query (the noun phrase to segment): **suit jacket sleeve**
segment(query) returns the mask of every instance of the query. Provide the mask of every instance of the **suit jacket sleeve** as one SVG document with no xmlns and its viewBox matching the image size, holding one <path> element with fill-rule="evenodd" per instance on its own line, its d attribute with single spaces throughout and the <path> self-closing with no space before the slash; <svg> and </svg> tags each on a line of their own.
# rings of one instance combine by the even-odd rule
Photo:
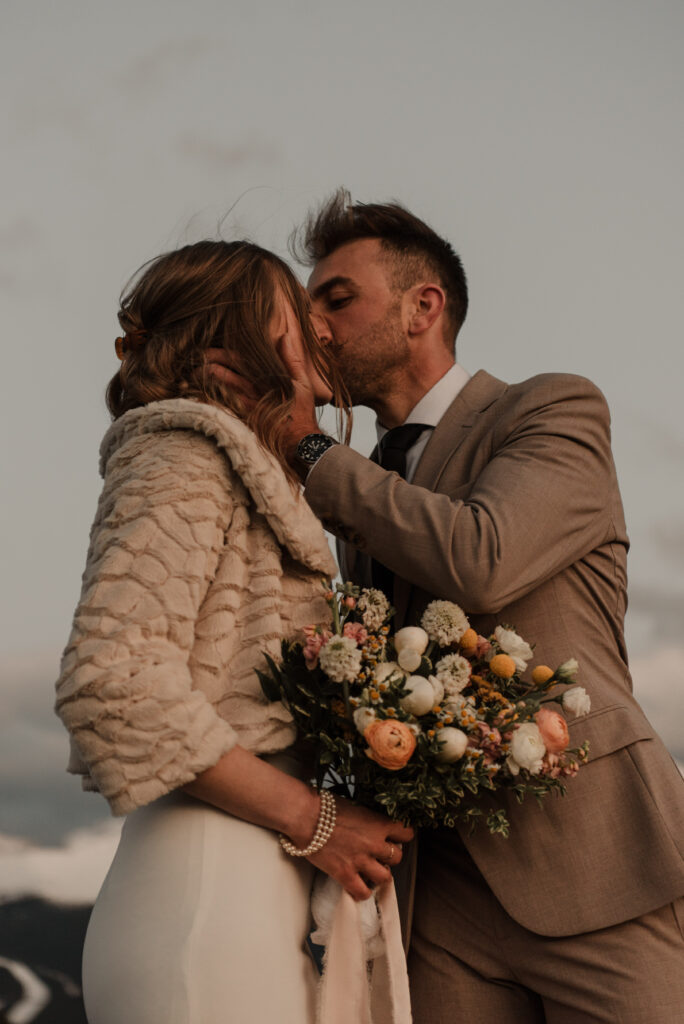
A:
<svg viewBox="0 0 684 1024">
<path fill-rule="evenodd" d="M 472 612 L 493 613 L 516 600 L 605 541 L 611 530 L 611 496 L 615 485 L 610 443 L 609 414 L 602 393 L 586 379 L 567 375 L 547 375 L 512 401 L 496 403 L 502 411 L 486 410 L 494 426 L 485 439 L 491 450 L 480 460 L 482 468 L 466 487 L 459 486 L 459 498 L 412 485 L 342 445 L 331 450 L 309 476 L 305 496 L 327 528 L 386 564 L 394 573 L 429 592 L 455 601 Z M 449 480 L 449 465 L 441 476 Z"/>
</svg>

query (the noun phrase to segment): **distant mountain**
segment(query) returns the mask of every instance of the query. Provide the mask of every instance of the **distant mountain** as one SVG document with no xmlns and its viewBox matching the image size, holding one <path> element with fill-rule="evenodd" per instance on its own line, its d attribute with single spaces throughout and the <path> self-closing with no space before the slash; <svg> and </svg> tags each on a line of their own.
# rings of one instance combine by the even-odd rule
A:
<svg viewBox="0 0 684 1024">
<path fill-rule="evenodd" d="M 90 906 L 65 907 L 37 898 L 24 898 L 0 904 L 0 1024 L 87 1024 L 81 997 L 81 954 L 87 925 L 91 910 Z"/>
</svg>

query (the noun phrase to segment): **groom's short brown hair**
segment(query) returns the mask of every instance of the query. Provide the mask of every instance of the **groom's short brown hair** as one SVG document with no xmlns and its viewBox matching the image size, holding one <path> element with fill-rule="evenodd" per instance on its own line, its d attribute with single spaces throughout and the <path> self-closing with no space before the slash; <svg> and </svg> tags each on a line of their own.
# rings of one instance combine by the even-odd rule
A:
<svg viewBox="0 0 684 1024">
<path fill-rule="evenodd" d="M 465 318 L 468 305 L 467 281 L 461 260 L 450 244 L 425 223 L 398 203 L 353 203 L 349 192 L 341 187 L 316 210 L 311 212 L 302 225 L 291 237 L 291 251 L 298 261 L 310 266 L 329 255 L 345 243 L 368 238 L 378 238 L 390 264 L 393 288 L 404 291 L 425 277 L 426 272 L 437 279 L 446 294 L 446 318 L 455 338 Z"/>
</svg>

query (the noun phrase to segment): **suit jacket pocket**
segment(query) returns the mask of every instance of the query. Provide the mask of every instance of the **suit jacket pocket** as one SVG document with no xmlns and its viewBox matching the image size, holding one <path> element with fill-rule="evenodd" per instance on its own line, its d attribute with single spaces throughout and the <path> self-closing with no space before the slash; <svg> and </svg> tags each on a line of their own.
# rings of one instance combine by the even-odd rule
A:
<svg viewBox="0 0 684 1024">
<path fill-rule="evenodd" d="M 655 733 L 649 722 L 637 708 L 619 704 L 613 704 L 599 709 L 572 721 L 569 725 L 571 747 L 580 746 L 585 740 L 589 740 L 589 762 L 594 761 L 638 741 L 655 738 Z"/>
</svg>

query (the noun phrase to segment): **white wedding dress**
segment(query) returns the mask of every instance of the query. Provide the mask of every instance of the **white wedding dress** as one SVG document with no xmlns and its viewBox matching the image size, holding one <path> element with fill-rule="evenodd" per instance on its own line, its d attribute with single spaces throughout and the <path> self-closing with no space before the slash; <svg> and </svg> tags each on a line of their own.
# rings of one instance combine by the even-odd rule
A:
<svg viewBox="0 0 684 1024">
<path fill-rule="evenodd" d="M 314 868 L 306 861 L 286 856 L 273 831 L 249 824 L 179 792 L 164 797 L 128 815 L 119 846 L 94 908 L 85 941 L 83 964 L 84 998 L 89 1024 L 291 1024 L 314 1024 L 317 974 L 304 944 L 310 929 L 310 896 Z M 269 759 L 294 775 L 293 764 L 280 755 Z"/>
</svg>

